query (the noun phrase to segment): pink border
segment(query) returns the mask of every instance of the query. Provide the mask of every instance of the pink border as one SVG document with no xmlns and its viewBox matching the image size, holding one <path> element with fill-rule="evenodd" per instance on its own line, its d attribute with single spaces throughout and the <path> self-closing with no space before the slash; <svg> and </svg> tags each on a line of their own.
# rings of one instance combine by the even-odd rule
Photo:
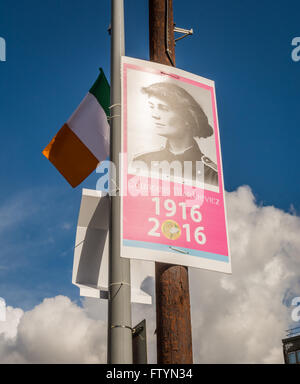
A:
<svg viewBox="0 0 300 384">
<path fill-rule="evenodd" d="M 138 71 L 155 74 L 156 75 L 161 76 L 165 75 L 173 77 L 177 80 L 209 91 L 211 96 L 212 109 L 213 115 L 213 126 L 215 137 L 215 141 L 217 160 L 219 187 L 219 192 L 214 192 L 209 190 L 205 190 L 206 195 L 218 197 L 221 202 L 221 209 L 223 213 L 225 222 L 226 244 L 224 249 L 218 253 L 229 257 L 229 249 L 227 229 L 226 211 L 224 199 L 223 176 L 223 172 L 221 158 L 221 153 L 219 135 L 219 129 L 218 124 L 215 91 L 214 87 L 178 75 L 172 74 L 151 68 L 147 68 L 132 64 L 127 63 L 123 63 L 123 96 L 122 100 L 123 106 L 123 125 L 122 150 L 125 155 L 127 152 L 127 73 L 128 69 L 132 69 Z M 125 239 L 123 235 L 123 231 L 125 212 L 123 202 L 122 204 L 122 226 L 121 241 Z M 128 166 L 127 161 L 123 161 L 122 168 L 123 175 L 128 175 Z M 127 177 L 123 178 L 123 189 L 124 187 L 124 182 L 127 182 Z M 157 241 L 153 242 L 157 244 Z M 211 253 L 213 251 L 207 251 Z"/>
</svg>

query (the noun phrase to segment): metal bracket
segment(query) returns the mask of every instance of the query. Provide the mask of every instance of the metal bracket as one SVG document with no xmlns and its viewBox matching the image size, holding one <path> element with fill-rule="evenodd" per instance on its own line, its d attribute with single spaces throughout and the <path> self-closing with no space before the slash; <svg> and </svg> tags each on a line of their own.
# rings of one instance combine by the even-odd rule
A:
<svg viewBox="0 0 300 384">
<path fill-rule="evenodd" d="M 193 29 L 188 30 L 186 29 L 175 27 L 174 28 L 174 32 L 180 33 L 183 35 L 175 39 L 175 43 L 180 40 L 190 35 L 193 35 L 194 33 Z"/>
<path fill-rule="evenodd" d="M 132 329 L 133 334 L 138 334 L 145 329 L 144 328 L 144 327 L 140 325 L 141 326 L 137 326 Z"/>
</svg>

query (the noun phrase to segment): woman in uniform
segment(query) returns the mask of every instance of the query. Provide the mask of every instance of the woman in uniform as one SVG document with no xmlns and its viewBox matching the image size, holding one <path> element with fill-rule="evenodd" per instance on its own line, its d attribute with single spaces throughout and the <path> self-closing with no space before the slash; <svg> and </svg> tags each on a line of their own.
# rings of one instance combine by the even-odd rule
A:
<svg viewBox="0 0 300 384">
<path fill-rule="evenodd" d="M 209 124 L 208 119 L 202 108 L 196 101 L 187 91 L 175 84 L 164 82 L 159 82 L 146 87 L 142 88 L 142 92 L 148 96 L 148 103 L 151 110 L 152 121 L 157 134 L 166 138 L 166 145 L 160 150 L 141 154 L 135 157 L 133 161 L 144 161 L 150 170 L 152 165 L 162 161 L 169 161 L 167 162 L 179 161 L 183 164 L 186 161 L 193 161 L 192 174 L 192 178 L 196 179 L 196 161 L 201 161 L 204 165 L 204 183 L 209 185 L 218 186 L 218 176 L 217 165 L 202 153 L 195 138 L 207 138 L 213 135 L 213 129 Z"/>
</svg>

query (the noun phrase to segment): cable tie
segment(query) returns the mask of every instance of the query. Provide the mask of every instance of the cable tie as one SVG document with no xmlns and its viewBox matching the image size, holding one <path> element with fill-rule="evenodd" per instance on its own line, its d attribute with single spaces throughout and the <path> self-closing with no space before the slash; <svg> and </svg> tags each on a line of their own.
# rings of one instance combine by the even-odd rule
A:
<svg viewBox="0 0 300 384">
<path fill-rule="evenodd" d="M 108 115 L 107 118 L 108 120 L 112 120 L 112 119 L 117 117 L 121 117 L 121 115 L 114 115 L 109 117 Z"/>
<path fill-rule="evenodd" d="M 117 103 L 112 105 L 108 108 L 111 109 L 117 106 L 123 106 L 119 103 Z"/>
<path fill-rule="evenodd" d="M 109 284 L 109 286 L 118 285 L 126 285 L 130 286 L 130 284 L 126 282 L 115 282 L 117 283 L 113 283 Z"/>
<path fill-rule="evenodd" d="M 129 329 L 132 333 L 134 332 L 133 328 L 129 327 L 131 326 L 123 325 L 111 325 L 111 329 L 116 328 L 124 328 Z"/>
<path fill-rule="evenodd" d="M 189 252 L 187 251 L 182 250 L 171 246 L 169 246 L 170 249 L 184 254 L 189 254 Z"/>
</svg>

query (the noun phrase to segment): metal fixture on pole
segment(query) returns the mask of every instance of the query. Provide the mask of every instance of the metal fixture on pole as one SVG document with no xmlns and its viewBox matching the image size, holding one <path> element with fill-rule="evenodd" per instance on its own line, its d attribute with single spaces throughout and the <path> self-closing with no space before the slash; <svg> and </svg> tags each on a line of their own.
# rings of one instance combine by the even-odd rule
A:
<svg viewBox="0 0 300 384">
<path fill-rule="evenodd" d="M 183 35 L 175 39 L 175 43 L 184 38 L 188 36 L 193 35 L 194 32 L 193 29 L 189 29 L 189 30 L 181 28 L 175 26 L 174 28 L 174 32 L 179 33 L 180 33 Z"/>
</svg>

